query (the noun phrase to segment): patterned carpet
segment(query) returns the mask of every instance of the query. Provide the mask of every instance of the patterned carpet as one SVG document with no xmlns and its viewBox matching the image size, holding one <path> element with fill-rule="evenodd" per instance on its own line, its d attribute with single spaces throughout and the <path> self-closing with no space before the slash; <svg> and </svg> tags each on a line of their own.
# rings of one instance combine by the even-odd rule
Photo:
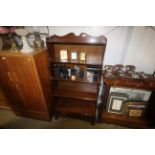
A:
<svg viewBox="0 0 155 155">
<path fill-rule="evenodd" d="M 88 122 L 83 120 L 70 118 L 64 117 L 58 118 L 60 119 L 54 120 L 54 119 L 48 122 L 49 121 L 42 121 L 28 118 L 20 117 L 16 116 L 13 112 L 8 110 L 0 109 L 0 128 L 5 129 L 126 129 L 126 127 L 121 126 L 112 124 L 102 123 L 97 123 L 94 125 L 92 125 Z"/>
</svg>

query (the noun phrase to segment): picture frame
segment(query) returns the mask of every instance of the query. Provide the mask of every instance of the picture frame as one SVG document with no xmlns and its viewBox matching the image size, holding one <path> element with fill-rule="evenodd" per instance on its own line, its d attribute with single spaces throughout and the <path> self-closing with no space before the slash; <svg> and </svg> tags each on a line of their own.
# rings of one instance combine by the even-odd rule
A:
<svg viewBox="0 0 155 155">
<path fill-rule="evenodd" d="M 80 52 L 80 60 L 81 62 L 85 62 L 86 60 L 86 53 L 84 52 Z"/>
<path fill-rule="evenodd" d="M 110 90 L 110 92 L 113 92 L 124 93 L 128 95 L 128 100 L 133 101 L 148 101 L 152 93 L 152 92 L 147 90 L 143 90 L 131 88 L 127 88 L 115 87 L 111 87 Z"/>
<path fill-rule="evenodd" d="M 125 93 L 121 93 L 111 92 L 108 98 L 107 111 L 110 113 L 123 114 L 124 110 L 124 104 L 126 100 L 127 102 L 128 97 Z"/>
<path fill-rule="evenodd" d="M 67 50 L 63 49 L 61 50 L 60 51 L 60 60 L 63 61 L 67 61 L 68 59 Z"/>
<path fill-rule="evenodd" d="M 145 116 L 146 110 L 147 110 L 148 102 L 139 102 L 135 101 L 137 102 L 131 101 L 129 101 L 125 103 L 124 111 L 124 115 L 126 116 L 133 117 L 141 117 Z"/>
<path fill-rule="evenodd" d="M 78 57 L 78 55 L 76 51 L 72 51 L 71 54 L 71 61 L 77 61 Z"/>
</svg>

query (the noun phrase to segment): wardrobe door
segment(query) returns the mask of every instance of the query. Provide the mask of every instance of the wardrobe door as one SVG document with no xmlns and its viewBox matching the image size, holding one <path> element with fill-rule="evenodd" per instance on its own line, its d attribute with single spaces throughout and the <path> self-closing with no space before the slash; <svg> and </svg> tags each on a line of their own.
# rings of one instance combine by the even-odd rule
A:
<svg viewBox="0 0 155 155">
<path fill-rule="evenodd" d="M 9 66 L 9 64 L 8 57 L 4 56 L 0 56 L 0 86 L 5 96 L 9 102 L 10 106 L 16 111 L 17 110 L 18 112 L 18 109 L 25 109 L 26 106 L 25 105 L 19 91 L 17 84 L 14 80 L 10 69 Z"/>
<path fill-rule="evenodd" d="M 47 110 L 42 90 L 39 79 L 38 74 L 33 57 L 34 56 L 28 55 L 19 55 L 12 58 L 13 57 L 8 57 L 9 67 L 10 68 L 12 77 L 16 84 L 18 90 L 19 90 L 21 98 L 22 98 L 25 106 L 25 110 L 30 111 L 42 112 L 46 112 Z"/>
</svg>

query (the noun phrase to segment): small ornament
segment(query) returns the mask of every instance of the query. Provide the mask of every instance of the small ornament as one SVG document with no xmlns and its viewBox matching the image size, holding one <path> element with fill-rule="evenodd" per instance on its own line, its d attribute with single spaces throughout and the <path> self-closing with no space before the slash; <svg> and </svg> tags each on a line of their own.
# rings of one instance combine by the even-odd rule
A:
<svg viewBox="0 0 155 155">
<path fill-rule="evenodd" d="M 17 35 L 18 33 L 19 37 L 20 35 L 23 43 L 23 46 L 21 50 L 23 53 L 29 53 L 33 51 L 33 49 L 29 46 L 26 36 L 28 33 L 26 29 L 16 29 L 15 31 Z"/>
<path fill-rule="evenodd" d="M 34 48 L 39 49 L 44 47 L 44 42 L 45 41 L 41 40 L 40 33 L 39 32 L 35 32 L 35 37 L 34 44 Z"/>
</svg>

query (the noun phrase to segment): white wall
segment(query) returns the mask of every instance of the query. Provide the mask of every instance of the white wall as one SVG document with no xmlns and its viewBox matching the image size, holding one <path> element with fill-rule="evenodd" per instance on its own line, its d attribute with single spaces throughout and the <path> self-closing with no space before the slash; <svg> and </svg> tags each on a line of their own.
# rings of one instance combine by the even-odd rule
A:
<svg viewBox="0 0 155 155">
<path fill-rule="evenodd" d="M 137 68 L 137 70 L 141 71 L 141 70 L 146 72 L 151 73 L 155 70 L 155 30 L 154 32 L 151 28 L 145 27 L 134 27 L 133 33 L 132 34 L 131 39 L 129 43 L 129 47 L 128 47 L 124 61 L 125 63 L 130 64 L 134 64 Z"/>
<path fill-rule="evenodd" d="M 56 34 L 59 35 L 64 35 L 68 33 L 73 32 L 78 35 L 82 32 L 84 32 L 94 36 L 103 35 L 107 36 L 107 46 L 105 54 L 104 63 L 105 64 L 113 64 L 111 65 L 120 64 L 124 64 L 124 65 L 128 64 L 135 65 L 137 69 L 137 71 L 143 71 L 148 73 L 152 73 L 155 69 L 155 31 L 148 27 L 117 27 L 107 26 L 99 27 L 79 26 L 50 26 L 49 29 L 50 35 Z M 34 28 L 39 29 L 44 32 L 47 31 L 46 27 L 42 27 L 36 28 L 37 27 Z"/>
</svg>

